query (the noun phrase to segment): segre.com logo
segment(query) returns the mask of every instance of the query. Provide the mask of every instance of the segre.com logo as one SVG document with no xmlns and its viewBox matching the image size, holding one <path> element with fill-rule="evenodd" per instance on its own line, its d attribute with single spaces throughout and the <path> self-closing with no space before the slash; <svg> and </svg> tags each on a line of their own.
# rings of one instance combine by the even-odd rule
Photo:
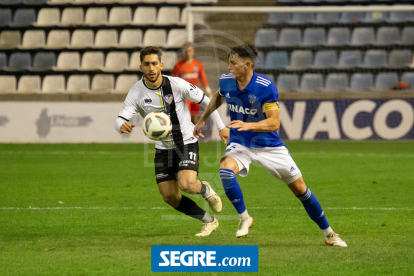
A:
<svg viewBox="0 0 414 276">
<path fill-rule="evenodd" d="M 258 272 L 258 246 L 152 246 L 151 253 L 151 264 L 153 272 Z"/>
</svg>

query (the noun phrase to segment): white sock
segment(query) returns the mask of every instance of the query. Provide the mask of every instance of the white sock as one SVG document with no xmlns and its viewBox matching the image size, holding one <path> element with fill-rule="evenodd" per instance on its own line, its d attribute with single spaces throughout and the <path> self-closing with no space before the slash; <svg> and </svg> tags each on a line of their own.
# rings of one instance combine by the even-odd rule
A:
<svg viewBox="0 0 414 276">
<path fill-rule="evenodd" d="M 322 230 L 325 236 L 329 236 L 332 232 L 333 234 L 333 231 L 331 227 L 329 227 L 327 228 Z"/>
<path fill-rule="evenodd" d="M 247 208 L 243 213 L 239 214 L 239 218 L 243 220 L 245 220 L 249 218 L 250 217 L 247 211 Z"/>
</svg>

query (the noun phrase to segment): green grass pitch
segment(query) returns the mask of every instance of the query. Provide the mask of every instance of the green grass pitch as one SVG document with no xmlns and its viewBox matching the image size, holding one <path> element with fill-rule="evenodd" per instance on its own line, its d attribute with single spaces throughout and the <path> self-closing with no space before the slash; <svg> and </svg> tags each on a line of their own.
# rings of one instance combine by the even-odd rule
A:
<svg viewBox="0 0 414 276">
<path fill-rule="evenodd" d="M 136 144 L 0 145 L 0 275 L 171 275 L 170 273 L 151 273 L 151 245 L 259 245 L 259 272 L 255 275 L 414 275 L 414 142 L 376 141 L 352 142 L 298 142 L 287 142 L 289 150 L 303 174 L 306 183 L 319 200 L 332 227 L 348 243 L 348 249 L 325 246 L 320 229 L 308 217 L 300 202 L 281 181 L 272 178 L 263 167 L 253 165 L 247 178 L 238 177 L 249 212 L 256 221 L 248 237 L 236 240 L 237 215 L 224 193 L 218 173 L 218 165 L 225 146 L 219 143 L 200 144 L 200 177 L 211 182 L 223 199 L 223 210 L 217 217 L 220 223 L 218 231 L 205 238 L 193 237 L 201 228 L 201 222 L 188 219 L 165 204 L 159 194 L 155 183 L 154 170 L 151 164 L 154 156 L 153 145 Z M 242 273 L 193 273 L 190 275 L 245 275 Z M 198 196 L 191 196 L 199 205 L 206 207 L 205 202 Z M 173 275 L 187 275 L 191 273 L 174 273 Z"/>
</svg>

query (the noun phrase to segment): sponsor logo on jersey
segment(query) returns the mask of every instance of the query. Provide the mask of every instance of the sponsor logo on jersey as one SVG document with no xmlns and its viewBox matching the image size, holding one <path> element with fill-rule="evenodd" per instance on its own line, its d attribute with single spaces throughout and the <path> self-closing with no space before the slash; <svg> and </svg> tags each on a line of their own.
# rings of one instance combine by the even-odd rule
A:
<svg viewBox="0 0 414 276">
<path fill-rule="evenodd" d="M 254 95 L 249 95 L 248 98 L 249 96 L 249 100 L 250 104 L 253 104 L 256 100 L 256 96 Z"/>
<path fill-rule="evenodd" d="M 186 73 L 182 75 L 182 78 L 185 79 L 198 79 L 199 75 L 198 77 L 198 73 Z"/>
<path fill-rule="evenodd" d="M 152 99 L 144 99 L 144 103 L 149 104 L 147 103 L 152 103 Z"/>
<path fill-rule="evenodd" d="M 166 95 L 164 98 L 167 103 L 170 104 L 171 104 L 171 103 L 173 100 L 173 95 Z"/>
<path fill-rule="evenodd" d="M 229 110 L 234 112 L 239 113 L 251 115 L 255 115 L 257 113 L 257 109 L 243 108 L 243 106 L 234 105 L 232 104 L 228 104 L 229 108 Z"/>
</svg>

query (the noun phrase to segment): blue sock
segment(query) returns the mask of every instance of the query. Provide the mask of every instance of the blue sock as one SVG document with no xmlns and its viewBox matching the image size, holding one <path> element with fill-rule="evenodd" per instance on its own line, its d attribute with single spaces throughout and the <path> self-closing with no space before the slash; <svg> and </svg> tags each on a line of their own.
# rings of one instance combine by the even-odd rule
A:
<svg viewBox="0 0 414 276">
<path fill-rule="evenodd" d="M 232 170 L 224 169 L 220 169 L 219 172 L 223 187 L 227 196 L 239 214 L 243 213 L 246 209 L 243 198 L 243 195 L 240 187 L 236 179 L 236 175 Z"/>
<path fill-rule="evenodd" d="M 306 211 L 311 219 L 316 222 L 317 225 L 323 230 L 328 228 L 329 224 L 319 203 L 315 195 L 311 193 L 311 192 L 307 186 L 306 192 L 303 194 L 297 197 L 302 203 Z"/>
</svg>

